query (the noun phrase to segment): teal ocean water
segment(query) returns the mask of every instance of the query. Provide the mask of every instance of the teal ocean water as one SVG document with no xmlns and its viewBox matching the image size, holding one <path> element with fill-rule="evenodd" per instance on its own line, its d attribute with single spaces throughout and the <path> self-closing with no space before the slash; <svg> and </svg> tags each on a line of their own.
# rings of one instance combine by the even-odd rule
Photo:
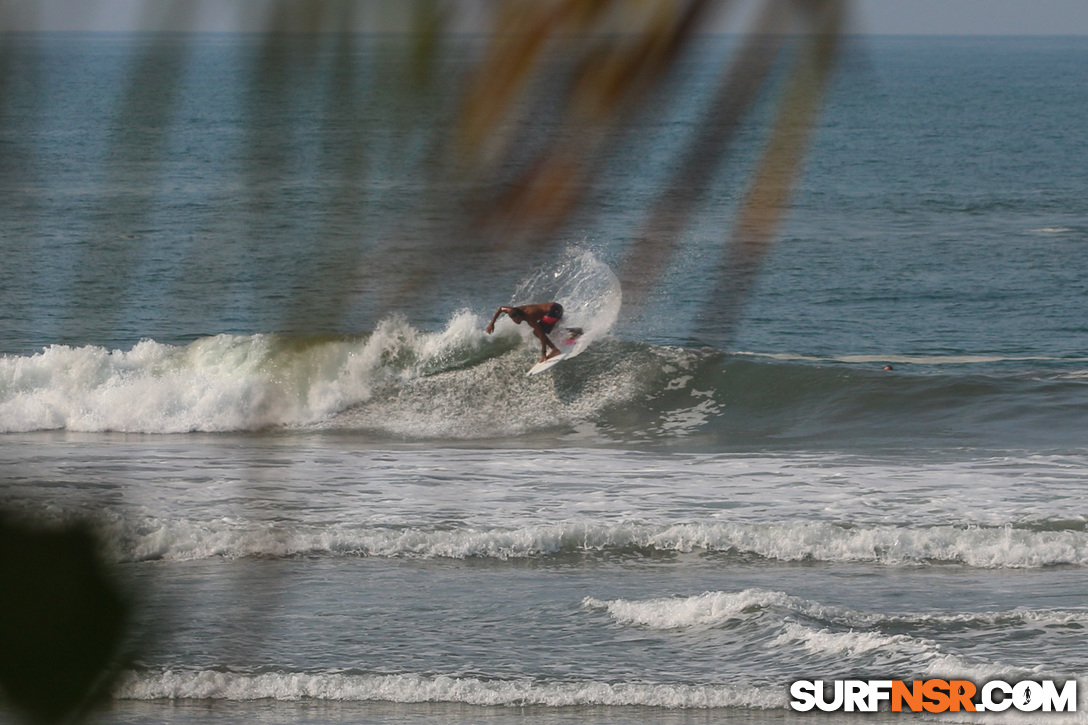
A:
<svg viewBox="0 0 1088 725">
<path fill-rule="evenodd" d="M 648 208 L 706 107 L 704 83 L 730 49 L 729 41 L 705 40 L 681 61 L 658 110 L 622 128 L 586 193 L 590 200 L 545 253 L 487 256 L 449 236 L 463 226 L 460 178 L 435 178 L 436 134 L 452 125 L 456 107 L 443 93 L 405 93 L 397 38 L 370 39 L 352 50 L 357 73 L 338 72 L 337 53 L 316 53 L 313 68 L 267 61 L 249 36 L 58 36 L 5 38 L 10 73 L 0 108 L 0 500 L 5 508 L 52 523 L 92 516 L 117 575 L 137 592 L 138 656 L 124 670 L 102 722 L 787 722 L 788 683 L 801 678 L 1084 679 L 1088 602 L 1088 206 L 1088 42 L 1081 39 L 854 38 L 830 87 L 786 221 L 727 340 L 705 334 L 718 306 L 720 250 L 759 151 L 768 109 L 757 104 L 643 308 L 626 306 L 620 269 Z M 524 377 L 539 350 L 526 329 L 501 320 L 492 336 L 483 331 L 496 305 L 558 299 L 592 338 L 581 353 L 541 376 Z M 451 47 L 435 88 L 449 87 L 478 48 L 470 39 Z M 1045 722 L 1084 722 L 1081 711 Z"/>
</svg>

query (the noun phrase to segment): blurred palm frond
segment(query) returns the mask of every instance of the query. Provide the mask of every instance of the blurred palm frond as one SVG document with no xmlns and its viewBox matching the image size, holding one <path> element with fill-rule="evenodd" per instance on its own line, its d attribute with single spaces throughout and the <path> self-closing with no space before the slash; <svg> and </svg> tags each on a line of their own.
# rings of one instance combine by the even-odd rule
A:
<svg viewBox="0 0 1088 725">
<path fill-rule="evenodd" d="M 371 324 L 410 297 L 439 298 L 453 277 L 475 285 L 492 268 L 526 267 L 565 246 L 578 227 L 609 212 L 595 203 L 605 170 L 632 154 L 632 120 L 659 115 L 684 75 L 683 61 L 732 3 L 722 0 L 549 0 L 476 4 L 422 0 L 401 4 L 324 0 L 271 0 L 246 21 L 263 32 L 241 41 L 249 73 L 235 85 L 242 132 L 235 159 L 220 159 L 224 191 L 214 201 L 216 221 L 194 209 L 184 253 L 185 266 L 166 287 L 209 316 L 234 304 L 242 279 L 205 287 L 188 282 L 215 274 L 218 255 L 244 255 L 255 278 L 272 273 L 288 259 L 294 278 L 279 302 L 279 323 L 289 329 L 334 330 L 358 308 L 369 310 Z M 787 211 L 833 70 L 846 15 L 846 0 L 763 0 L 753 23 L 714 73 L 693 132 L 664 165 L 669 169 L 634 234 L 617 255 L 628 315 L 637 315 L 674 261 L 738 147 L 741 130 L 761 103 L 774 107 L 761 151 L 748 175 L 731 230 L 713 240 L 703 315 L 694 323 L 696 340 L 723 349 L 730 344 L 759 271 Z M 62 339 L 115 329 L 131 304 L 127 293 L 150 248 L 145 232 L 153 227 L 178 130 L 195 36 L 183 34 L 140 36 L 112 117 L 89 238 L 79 241 L 70 306 L 82 310 L 79 329 L 62 330 Z M 34 4 L 0 2 L 0 186 L 28 205 L 41 187 L 25 110 L 19 121 L 9 112 L 14 90 L 35 85 L 37 67 L 12 50 L 20 39 L 6 31 L 35 27 Z M 85 657 L 103 676 L 80 674 L 88 694 L 108 681 L 109 656 L 117 647 L 126 606 L 95 581 L 91 595 L 103 602 L 102 637 Z M 213 3 L 155 0 L 138 23 L 147 30 L 191 30 Z M 0 529 L 11 552 L 43 535 L 32 525 Z M 270 230 L 302 196 L 306 201 L 290 234 Z M 0 672 L 19 671 L 18 651 L 0 647 Z M 46 722 L 67 716 L 40 702 L 25 705 Z M 369 211 L 395 197 L 401 211 L 393 221 Z M 43 597 L 56 597 L 55 580 L 42 570 Z M 388 168 L 410 169 L 408 181 L 389 182 Z M 37 606 L 14 600 L 6 586 L 0 605 Z M 392 40 L 378 31 L 407 30 Z M 97 562 L 82 565 L 97 576 Z M 112 269 L 111 280 L 94 272 Z"/>
</svg>

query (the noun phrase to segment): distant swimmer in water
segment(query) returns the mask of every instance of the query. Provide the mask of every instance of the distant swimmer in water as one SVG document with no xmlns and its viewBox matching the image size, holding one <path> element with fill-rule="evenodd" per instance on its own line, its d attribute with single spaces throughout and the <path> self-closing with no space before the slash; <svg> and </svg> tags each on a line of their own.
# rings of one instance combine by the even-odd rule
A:
<svg viewBox="0 0 1088 725">
<path fill-rule="evenodd" d="M 556 302 L 550 302 L 512 307 L 508 306 L 502 306 L 497 309 L 486 330 L 489 335 L 493 332 L 495 323 L 501 314 L 505 314 L 515 323 L 527 322 L 541 343 L 542 351 L 541 362 L 561 353 L 548 336 L 562 317 L 564 311 L 562 305 Z M 569 337 L 568 341 L 572 341 L 582 334 L 582 330 L 578 328 L 571 328 L 567 330 Z"/>
</svg>

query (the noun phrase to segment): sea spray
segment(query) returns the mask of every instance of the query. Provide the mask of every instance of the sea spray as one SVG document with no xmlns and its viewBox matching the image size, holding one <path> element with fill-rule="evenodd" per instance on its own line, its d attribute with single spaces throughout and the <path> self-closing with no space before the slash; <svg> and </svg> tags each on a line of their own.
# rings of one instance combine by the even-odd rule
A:
<svg viewBox="0 0 1088 725">
<path fill-rule="evenodd" d="M 511 300 L 512 304 L 525 304 L 531 302 L 558 301 L 564 306 L 563 326 L 581 328 L 583 344 L 578 348 L 578 353 L 586 349 L 590 343 L 608 334 L 618 318 L 622 302 L 622 290 L 618 279 L 610 268 L 589 250 L 573 247 L 562 253 L 554 264 L 545 266 L 521 282 Z"/>
</svg>

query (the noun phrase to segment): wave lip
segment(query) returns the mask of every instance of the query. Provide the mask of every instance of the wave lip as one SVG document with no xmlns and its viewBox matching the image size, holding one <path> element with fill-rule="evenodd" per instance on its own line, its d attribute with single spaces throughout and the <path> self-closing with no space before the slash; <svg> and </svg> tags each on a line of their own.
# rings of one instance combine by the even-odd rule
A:
<svg viewBox="0 0 1088 725">
<path fill-rule="evenodd" d="M 784 688 L 728 685 L 698 685 L 679 683 L 612 683 L 592 681 L 539 682 L 528 679 L 509 680 L 439 675 L 431 676 L 412 674 L 376 675 L 372 674 L 275 672 L 247 674 L 209 670 L 195 671 L 166 670 L 161 672 L 128 673 L 115 690 L 114 698 L 138 700 L 176 699 L 211 700 L 288 700 L 379 701 L 402 703 L 446 702 L 483 706 L 639 706 L 676 709 L 713 708 L 777 708 L 785 706 Z"/>
</svg>

